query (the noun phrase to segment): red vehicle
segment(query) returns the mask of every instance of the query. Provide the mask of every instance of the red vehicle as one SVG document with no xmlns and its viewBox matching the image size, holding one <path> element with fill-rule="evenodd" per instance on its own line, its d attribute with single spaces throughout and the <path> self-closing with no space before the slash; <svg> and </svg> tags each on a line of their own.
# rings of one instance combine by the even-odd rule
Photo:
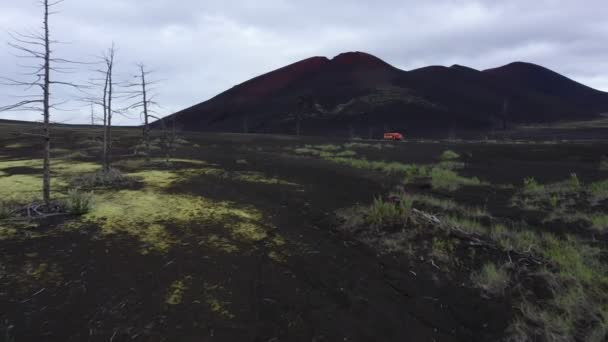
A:
<svg viewBox="0 0 608 342">
<path fill-rule="evenodd" d="M 384 133 L 384 138 L 385 140 L 402 141 L 404 138 L 402 134 L 400 133 L 395 132 L 391 133 Z"/>
</svg>

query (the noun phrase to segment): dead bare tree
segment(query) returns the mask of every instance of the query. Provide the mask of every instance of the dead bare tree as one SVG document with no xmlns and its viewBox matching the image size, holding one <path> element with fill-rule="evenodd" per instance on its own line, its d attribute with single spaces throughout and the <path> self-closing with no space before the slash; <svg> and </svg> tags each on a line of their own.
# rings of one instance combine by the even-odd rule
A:
<svg viewBox="0 0 608 342">
<path fill-rule="evenodd" d="M 76 63 L 66 59 L 54 57 L 52 46 L 60 42 L 51 39 L 50 28 L 50 15 L 57 13 L 50 10 L 65 0 L 50 1 L 46 0 L 39 0 L 43 10 L 43 23 L 42 32 L 30 33 L 10 33 L 12 40 L 8 45 L 18 51 L 17 58 L 37 61 L 31 65 L 23 66 L 31 71 L 23 75 L 33 78 L 33 80 L 26 81 L 9 78 L 0 78 L 4 85 L 23 87 L 27 91 L 38 89 L 34 94 L 19 96 L 23 99 L 15 103 L 0 107 L 0 112 L 9 111 L 35 111 L 40 112 L 43 118 L 42 123 L 42 133 L 23 133 L 27 135 L 43 138 L 43 184 L 42 188 L 43 206 L 46 211 L 51 210 L 51 110 L 56 109 L 60 103 L 51 103 L 51 87 L 57 85 L 78 88 L 80 87 L 73 83 L 52 78 L 53 73 L 69 73 L 71 68 L 60 65 Z"/>
<path fill-rule="evenodd" d="M 92 105 L 92 120 L 94 119 L 93 112 L 93 106 L 97 106 L 101 107 L 103 112 L 102 121 L 103 125 L 102 130 L 103 137 L 101 163 L 103 172 L 110 171 L 112 139 L 111 134 L 112 118 L 115 111 L 113 107 L 114 89 L 116 85 L 113 74 L 114 72 L 115 54 L 116 50 L 114 42 L 111 46 L 98 57 L 99 61 L 97 63 L 100 67 L 93 71 L 100 76 L 93 77 L 89 82 L 89 87 L 94 92 L 99 92 L 95 94 L 88 93 L 82 100 Z"/>
<path fill-rule="evenodd" d="M 104 173 L 110 171 L 112 145 L 112 125 L 113 109 L 112 105 L 113 101 L 113 93 L 115 84 L 113 78 L 115 51 L 115 46 L 113 42 L 112 45 L 104 55 L 103 58 L 105 65 L 105 81 L 103 91 L 104 122 L 103 147 L 103 160 L 102 165 Z"/>
<path fill-rule="evenodd" d="M 153 114 L 157 113 L 151 108 L 159 105 L 154 100 L 155 95 L 151 93 L 153 90 L 152 86 L 160 82 L 156 80 L 150 80 L 149 75 L 153 73 L 145 68 L 145 64 L 141 63 L 138 66 L 138 73 L 134 77 L 138 81 L 125 85 L 126 90 L 126 98 L 129 100 L 135 100 L 136 102 L 128 106 L 127 110 L 139 109 L 144 123 L 143 132 L 143 137 L 145 148 L 146 160 L 149 162 L 151 151 L 150 131 L 151 133 L 150 125 L 151 119 L 156 118 Z"/>
<path fill-rule="evenodd" d="M 94 126 L 95 124 L 95 119 L 94 104 L 91 104 L 90 112 L 91 126 Z"/>
</svg>

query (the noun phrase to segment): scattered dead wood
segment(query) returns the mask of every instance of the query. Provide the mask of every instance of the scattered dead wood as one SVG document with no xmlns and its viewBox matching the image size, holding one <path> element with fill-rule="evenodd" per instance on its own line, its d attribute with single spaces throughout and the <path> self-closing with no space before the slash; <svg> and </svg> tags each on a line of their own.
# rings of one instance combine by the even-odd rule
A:
<svg viewBox="0 0 608 342">
<path fill-rule="evenodd" d="M 19 221 L 26 220 L 41 219 L 58 216 L 63 216 L 68 215 L 65 211 L 64 207 L 61 203 L 57 202 L 51 202 L 48 206 L 44 203 L 34 202 L 21 207 L 15 209 L 10 212 L 9 216 L 8 221 Z"/>
<path fill-rule="evenodd" d="M 412 215 L 414 220 L 420 223 L 424 223 L 446 231 L 449 236 L 465 242 L 471 246 L 488 248 L 493 250 L 504 251 L 507 255 L 510 261 L 512 261 L 512 255 L 517 257 L 519 262 L 528 261 L 538 264 L 548 263 L 546 261 L 533 255 L 530 248 L 526 251 L 521 252 L 513 250 L 506 250 L 494 242 L 483 236 L 472 232 L 468 232 L 459 227 L 448 224 L 436 216 L 414 208 L 412 210 Z"/>
</svg>

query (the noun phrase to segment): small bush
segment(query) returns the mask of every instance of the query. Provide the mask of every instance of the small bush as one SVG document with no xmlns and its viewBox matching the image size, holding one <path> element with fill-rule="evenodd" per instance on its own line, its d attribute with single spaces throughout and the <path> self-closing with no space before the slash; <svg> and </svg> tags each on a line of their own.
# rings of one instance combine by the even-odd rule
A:
<svg viewBox="0 0 608 342">
<path fill-rule="evenodd" d="M 65 200 L 65 208 L 68 213 L 75 215 L 82 215 L 88 213 L 92 209 L 93 205 L 93 192 L 86 192 L 74 189 L 68 191 L 67 197 Z"/>
<path fill-rule="evenodd" d="M 496 295 L 503 294 L 505 289 L 509 282 L 509 276 L 507 272 L 504 268 L 497 268 L 494 263 L 486 263 L 479 272 L 475 273 L 471 276 L 471 280 L 475 286 L 482 289 L 491 294 Z"/>
<path fill-rule="evenodd" d="M 386 201 L 381 198 L 376 198 L 372 204 L 368 209 L 365 218 L 366 223 L 376 228 L 401 224 L 405 223 L 409 217 L 411 211 L 412 201 L 404 195 L 400 195 L 393 201 Z"/>
<path fill-rule="evenodd" d="M 569 185 L 571 189 L 575 191 L 580 190 L 581 186 L 581 183 L 576 173 L 571 173 L 570 176 L 569 181 Z"/>
<path fill-rule="evenodd" d="M 132 185 L 135 181 L 133 178 L 126 175 L 116 169 L 111 169 L 105 173 L 103 170 L 99 170 L 93 173 L 82 175 L 77 177 L 72 180 L 72 185 L 76 188 L 110 187 L 125 186 Z"/>
<path fill-rule="evenodd" d="M 541 192 L 544 190 L 544 186 L 539 184 L 534 177 L 528 177 L 524 179 L 523 186 L 523 192 L 529 194 Z"/>
<path fill-rule="evenodd" d="M 560 196 L 556 195 L 551 195 L 549 198 L 549 204 L 551 207 L 552 208 L 557 208 L 558 205 L 561 199 Z"/>
<path fill-rule="evenodd" d="M 460 155 L 457 153 L 451 150 L 446 150 L 441 154 L 440 159 L 444 161 L 452 160 L 460 158 Z"/>
</svg>

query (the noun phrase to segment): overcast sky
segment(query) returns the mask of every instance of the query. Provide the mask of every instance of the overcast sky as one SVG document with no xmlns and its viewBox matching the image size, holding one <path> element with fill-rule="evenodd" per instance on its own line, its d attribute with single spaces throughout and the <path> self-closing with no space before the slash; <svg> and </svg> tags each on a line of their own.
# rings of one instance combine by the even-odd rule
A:
<svg viewBox="0 0 608 342">
<path fill-rule="evenodd" d="M 460 64 L 479 69 L 494 67 L 518 60 L 540 64 L 597 89 L 608 91 L 608 0 L 483 0 L 479 1 L 451 0 L 416 1 L 396 0 L 357 1 L 353 0 L 125 0 L 66 0 L 55 8 L 59 13 L 50 18 L 53 38 L 69 43 L 55 46 L 56 56 L 90 62 L 114 41 L 117 46 L 118 78 L 126 80 L 136 71 L 136 63 L 141 61 L 156 71 L 155 78 L 163 81 L 156 88 L 163 115 L 194 105 L 255 76 L 311 56 L 334 56 L 345 51 L 364 51 L 375 55 L 397 67 L 407 70 L 423 66 Z M 36 0 L 0 0 L 0 41 L 9 41 L 8 31 L 22 32 L 40 28 L 42 11 Z M 82 103 L 72 102 L 63 106 L 66 111 L 52 113 L 55 121 L 74 123 L 90 121 Z M 16 58 L 8 47 L 0 49 L 0 76 L 15 77 L 24 70 L 17 65 L 27 63 Z M 0 106 L 15 101 L 10 95 L 24 94 L 20 89 L 0 85 Z M 76 73 L 59 78 L 84 83 L 91 75 L 91 66 L 82 66 Z M 0 118 L 38 120 L 38 113 L 0 113 Z M 57 87 L 54 91 L 56 101 L 81 96 Z M 133 119 L 119 118 L 119 124 L 139 124 L 137 115 Z"/>
</svg>

